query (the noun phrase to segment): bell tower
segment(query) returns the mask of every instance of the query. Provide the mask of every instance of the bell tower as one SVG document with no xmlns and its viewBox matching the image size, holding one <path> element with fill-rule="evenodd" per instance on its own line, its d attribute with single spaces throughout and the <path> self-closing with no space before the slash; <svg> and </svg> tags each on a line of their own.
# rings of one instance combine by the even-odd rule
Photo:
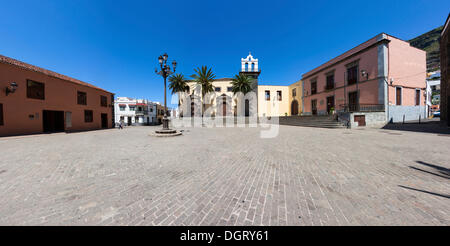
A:
<svg viewBox="0 0 450 246">
<path fill-rule="evenodd" d="M 253 58 L 253 57 L 249 51 L 249 55 L 245 58 L 241 58 L 241 69 L 239 73 L 241 76 L 242 74 L 246 75 L 254 80 L 252 84 L 252 89 L 256 92 L 257 92 L 258 80 L 259 75 L 261 71 L 260 70 L 258 66 L 258 59 Z"/>
</svg>

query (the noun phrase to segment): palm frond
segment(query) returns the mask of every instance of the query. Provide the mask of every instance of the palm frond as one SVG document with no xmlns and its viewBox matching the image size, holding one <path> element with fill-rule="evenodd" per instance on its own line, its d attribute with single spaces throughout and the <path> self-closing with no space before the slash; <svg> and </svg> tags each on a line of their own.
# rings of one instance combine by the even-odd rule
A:
<svg viewBox="0 0 450 246">
<path fill-rule="evenodd" d="M 252 89 L 252 84 L 254 79 L 251 78 L 243 74 L 238 74 L 240 75 L 234 75 L 236 76 L 233 78 L 231 83 L 232 87 L 232 92 L 235 94 L 239 93 L 237 92 L 242 92 L 244 95 L 251 91 Z"/>
<path fill-rule="evenodd" d="M 183 75 L 178 73 L 169 77 L 169 88 L 172 92 L 172 94 L 176 94 L 175 93 L 187 91 L 188 87 L 189 88 Z"/>
</svg>

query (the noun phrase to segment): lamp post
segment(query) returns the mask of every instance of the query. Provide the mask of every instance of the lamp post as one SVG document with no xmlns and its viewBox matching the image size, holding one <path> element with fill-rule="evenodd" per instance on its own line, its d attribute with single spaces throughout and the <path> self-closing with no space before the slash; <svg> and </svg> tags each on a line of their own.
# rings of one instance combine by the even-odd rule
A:
<svg viewBox="0 0 450 246">
<path fill-rule="evenodd" d="M 155 69 L 155 72 L 160 75 L 164 78 L 164 116 L 162 121 L 163 123 L 163 131 L 167 130 L 171 130 L 169 128 L 169 120 L 167 116 L 167 109 L 166 92 L 166 88 L 167 88 L 166 84 L 166 80 L 168 76 L 174 73 L 176 68 L 177 62 L 174 60 L 172 64 L 173 71 L 171 70 L 170 65 L 167 64 L 168 57 L 167 53 L 164 53 L 164 54 L 158 57 L 158 59 L 160 66 L 160 71 L 157 70 L 159 69 Z"/>
</svg>

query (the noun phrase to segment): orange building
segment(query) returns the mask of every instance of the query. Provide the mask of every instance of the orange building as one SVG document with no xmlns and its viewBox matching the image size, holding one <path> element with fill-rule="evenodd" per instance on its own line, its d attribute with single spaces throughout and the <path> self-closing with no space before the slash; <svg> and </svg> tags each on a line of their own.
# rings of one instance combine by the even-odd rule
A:
<svg viewBox="0 0 450 246">
<path fill-rule="evenodd" d="M 0 55 L 0 136 L 53 132 L 90 130 L 113 127 L 113 110 L 112 103 L 114 99 L 114 94 L 79 80 Z"/>
</svg>

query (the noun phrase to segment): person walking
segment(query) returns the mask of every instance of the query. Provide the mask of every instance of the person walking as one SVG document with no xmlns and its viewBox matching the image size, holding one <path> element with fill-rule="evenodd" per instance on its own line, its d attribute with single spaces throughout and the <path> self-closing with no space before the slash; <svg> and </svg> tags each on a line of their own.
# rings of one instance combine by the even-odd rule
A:
<svg viewBox="0 0 450 246">
<path fill-rule="evenodd" d="M 122 120 L 120 120 L 119 125 L 119 129 L 123 129 L 123 127 L 124 121 Z"/>
</svg>

